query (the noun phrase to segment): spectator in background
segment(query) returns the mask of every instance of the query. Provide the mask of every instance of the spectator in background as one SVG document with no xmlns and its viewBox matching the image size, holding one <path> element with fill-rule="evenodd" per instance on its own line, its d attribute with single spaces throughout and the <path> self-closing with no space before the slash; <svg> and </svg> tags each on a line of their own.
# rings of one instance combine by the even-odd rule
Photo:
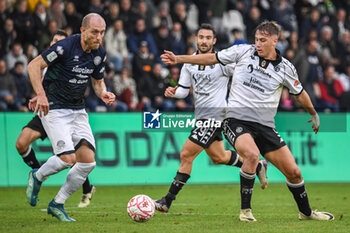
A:
<svg viewBox="0 0 350 233">
<path fill-rule="evenodd" d="M 0 111 L 17 110 L 18 110 L 18 107 L 15 100 L 15 95 L 16 97 L 17 93 L 16 85 L 12 76 L 7 70 L 6 64 L 5 60 L 0 60 Z"/>
<path fill-rule="evenodd" d="M 24 66 L 24 72 L 26 72 L 27 68 L 28 61 L 27 57 L 23 54 L 23 50 L 22 46 L 19 42 L 15 42 L 12 46 L 12 48 L 10 52 L 6 55 L 6 61 L 8 69 L 10 70 L 13 68 L 14 68 L 16 62 L 22 62 Z"/>
<path fill-rule="evenodd" d="M 103 3 L 102 5 L 101 0 L 90 0 L 90 5 L 89 12 L 94 13 L 101 14 L 103 10 Z"/>
<path fill-rule="evenodd" d="M 291 32 L 292 31 L 296 31 L 298 30 L 297 26 L 296 16 L 294 13 L 294 9 L 292 4 L 287 0 L 280 0 L 278 1 L 274 1 L 274 3 L 272 7 L 272 18 L 278 23 L 287 31 Z"/>
<path fill-rule="evenodd" d="M 17 33 L 15 29 L 14 28 L 14 24 L 12 19 L 8 18 L 5 20 L 5 24 L 3 29 L 1 30 L 0 28 L 0 39 L 1 45 L 0 54 L 0 58 L 3 58 L 6 54 L 10 52 L 11 48 L 11 47 L 14 43 L 16 38 L 17 38 Z"/>
<path fill-rule="evenodd" d="M 189 32 L 188 29 L 186 22 L 187 17 L 186 4 L 182 1 L 180 0 L 175 4 L 174 9 L 172 16 L 173 23 L 177 22 L 181 24 L 181 28 L 183 33 L 183 35 L 185 38 L 187 37 Z"/>
<path fill-rule="evenodd" d="M 173 27 L 173 24 L 172 19 L 169 13 L 169 6 L 168 2 L 164 1 L 160 3 L 158 9 L 159 9 L 157 13 L 153 18 L 152 20 L 153 28 L 158 28 L 162 25 L 167 27 L 168 31 L 169 30 Z"/>
<path fill-rule="evenodd" d="M 35 27 L 33 18 L 31 13 L 28 9 L 28 5 L 26 0 L 21 0 L 17 1 L 16 6 L 11 16 L 14 22 L 14 26 L 17 32 L 17 40 L 24 46 L 25 42 L 34 43 L 35 39 Z"/>
<path fill-rule="evenodd" d="M 347 29 L 345 29 L 342 33 L 341 37 L 338 42 L 337 45 L 337 51 L 339 52 L 338 57 L 340 58 L 340 62 L 341 66 L 339 70 L 344 73 L 346 65 L 350 62 L 350 31 Z"/>
<path fill-rule="evenodd" d="M 151 98 L 152 102 L 152 108 L 155 109 L 159 109 L 162 111 L 170 111 L 174 110 L 175 106 L 175 105 L 171 99 L 165 99 L 164 96 L 165 89 L 168 87 L 168 82 L 169 80 L 162 76 L 162 65 L 159 63 L 155 63 L 153 66 L 151 76 L 150 74 L 150 78 L 152 85 L 152 89 L 149 90 L 152 94 Z"/>
<path fill-rule="evenodd" d="M 127 107 L 128 111 L 135 111 L 137 107 L 138 103 L 138 99 L 135 80 L 131 77 L 131 74 L 126 66 L 123 66 L 121 73 L 113 76 L 111 82 L 111 87 L 112 91 L 116 94 L 117 98 L 117 105 L 120 105 L 121 102 L 125 103 Z"/>
<path fill-rule="evenodd" d="M 157 46 L 158 51 L 162 52 L 165 50 L 172 50 L 172 44 L 171 42 L 168 28 L 164 25 L 161 25 L 156 31 L 156 32 L 154 35 L 154 39 L 155 43 Z"/>
<path fill-rule="evenodd" d="M 248 44 L 248 41 L 244 39 L 244 38 L 240 29 L 236 28 L 235 28 L 230 32 L 232 32 L 234 40 L 232 44 L 232 45 L 247 44 Z"/>
<path fill-rule="evenodd" d="M 28 112 L 29 111 L 27 107 L 30 97 L 31 99 L 32 89 L 30 83 L 30 82 L 24 71 L 24 65 L 21 61 L 17 61 L 14 67 L 10 72 L 12 75 L 14 79 L 16 86 L 17 91 L 17 95 L 16 97 L 20 104 L 19 108 L 19 112 L 20 111 Z"/>
<path fill-rule="evenodd" d="M 254 43 L 255 38 L 254 31 L 257 26 L 262 22 L 261 14 L 259 8 L 258 8 L 254 6 L 249 11 L 248 15 L 245 17 L 244 18 L 244 23 L 246 27 L 247 39 L 249 43 Z"/>
<path fill-rule="evenodd" d="M 326 110 L 324 111 L 330 110 L 333 112 L 338 112 L 339 110 L 339 101 L 341 96 L 344 91 L 340 81 L 336 79 L 335 78 L 335 67 L 332 65 L 327 65 L 324 70 L 324 79 L 317 84 L 319 84 L 320 92 L 320 105 L 321 109 Z"/>
<path fill-rule="evenodd" d="M 214 0 L 216 1 L 211 1 L 208 11 L 208 15 L 210 18 L 210 23 L 215 29 L 217 34 L 221 34 L 226 33 L 225 28 L 223 22 L 223 15 L 227 10 L 227 0 Z"/>
<path fill-rule="evenodd" d="M 278 110 L 281 111 L 292 111 L 294 110 L 293 101 L 289 93 L 288 89 L 284 88 L 283 88 L 282 92 L 279 107 L 278 105 Z"/>
<path fill-rule="evenodd" d="M 128 51 L 126 41 L 127 38 L 123 30 L 123 24 L 122 20 L 119 19 L 114 21 L 113 25 L 108 28 L 104 38 L 106 52 L 110 61 L 113 65 L 114 71 L 120 71 L 122 67 L 123 63 L 126 63 L 128 58 Z"/>
<path fill-rule="evenodd" d="M 38 40 L 45 31 L 49 23 L 49 19 L 48 15 L 46 11 L 45 5 L 42 3 L 40 2 L 36 5 L 34 15 L 33 13 L 33 18 L 35 30 L 35 45 L 39 44 Z"/>
<path fill-rule="evenodd" d="M 182 32 L 181 24 L 179 22 L 175 22 L 173 25 L 173 27 L 170 34 L 170 38 L 171 44 L 172 52 L 177 55 L 186 53 L 185 52 L 186 47 L 185 42 L 185 38 Z"/>
<path fill-rule="evenodd" d="M 141 18 L 138 18 L 136 22 L 136 26 L 135 31 L 134 33 L 129 35 L 127 40 L 128 44 L 129 51 L 135 54 L 139 51 L 139 46 L 142 41 L 146 41 L 149 51 L 152 60 L 158 53 L 157 48 L 152 35 L 146 29 L 145 20 Z"/>
<path fill-rule="evenodd" d="M 301 22 L 301 27 L 299 31 L 300 33 L 300 38 L 303 39 L 307 37 L 309 32 L 312 30 L 316 30 L 317 34 L 320 34 L 321 30 L 323 26 L 324 25 L 320 19 L 320 13 L 318 9 L 313 7 L 310 13 L 305 20 Z"/>
<path fill-rule="evenodd" d="M 56 21 L 54 20 L 50 20 L 50 21 L 47 28 L 43 34 L 42 32 L 40 39 L 39 37 L 38 51 L 41 52 L 47 48 L 49 47 L 51 40 L 53 37 L 54 33 L 58 30 L 58 26 Z"/>
<path fill-rule="evenodd" d="M 346 92 L 350 91 L 350 63 L 348 63 L 345 68 L 345 73 L 341 73 L 337 78 L 340 82 L 345 92 Z M 350 103 L 350 98 L 349 101 Z"/>
<path fill-rule="evenodd" d="M 82 16 L 81 14 L 77 13 L 75 6 L 73 2 L 67 2 L 65 5 L 64 15 L 67 21 L 67 26 L 71 28 L 73 34 L 78 33 L 80 32 L 80 28 L 81 24 Z"/>
<path fill-rule="evenodd" d="M 154 60 L 154 58 L 149 52 L 148 46 L 148 42 L 146 41 L 142 41 L 139 46 L 139 50 L 135 55 L 133 58 L 132 66 L 134 78 L 137 83 L 141 80 L 142 80 L 146 77 L 149 77 Z M 144 89 L 146 90 L 141 90 L 144 91 L 149 91 L 149 89 Z"/>
<path fill-rule="evenodd" d="M 278 41 L 276 45 L 276 47 L 280 52 L 283 57 L 285 53 L 285 51 L 289 45 L 289 43 L 287 39 L 287 34 L 289 34 L 289 32 L 287 32 L 282 28 L 281 27 L 280 34 Z"/>
<path fill-rule="evenodd" d="M 136 14 L 132 11 L 131 7 L 131 3 L 130 0 L 121 0 L 120 3 L 120 10 L 119 15 L 120 19 L 122 19 L 125 30 L 125 33 L 128 35 L 133 32 L 134 27 L 136 18 L 137 18 Z"/>
<path fill-rule="evenodd" d="M 65 28 L 67 24 L 67 21 L 62 8 L 61 5 L 62 4 L 61 0 L 52 0 L 51 4 L 47 11 L 50 21 L 54 20 L 55 21 L 57 22 L 57 27 L 60 28 Z"/>
<path fill-rule="evenodd" d="M 321 30 L 320 38 L 319 42 L 321 47 L 320 55 L 322 64 L 325 65 L 328 63 L 330 63 L 334 65 L 340 65 L 340 61 L 338 58 L 337 54 L 338 54 L 336 41 L 333 40 L 333 31 L 331 27 L 326 25 Z"/>
<path fill-rule="evenodd" d="M 9 18 L 10 13 L 8 9 L 7 0 L 0 0 L 0 25 L 4 25 L 5 23 L 5 21 L 8 17 Z"/>
<path fill-rule="evenodd" d="M 318 57 L 318 51 L 317 53 L 318 44 L 317 40 L 310 40 L 306 46 L 306 48 L 303 48 L 297 52 L 295 56 L 294 63 L 296 69 L 299 75 L 299 80 L 303 85 L 303 86 L 309 95 L 313 103 L 317 103 L 316 98 L 319 94 L 318 90 L 318 82 L 322 76 L 322 71 L 321 64 Z"/>
<path fill-rule="evenodd" d="M 143 0 L 141 0 L 137 5 L 137 17 L 139 18 L 143 18 L 145 20 L 146 30 L 150 32 L 151 32 L 152 28 L 152 18 L 153 16 L 151 11 L 149 10 L 148 10 L 146 2 Z"/>
<path fill-rule="evenodd" d="M 339 40 L 346 29 L 345 27 L 347 26 L 346 23 L 346 12 L 343 8 L 339 8 L 337 11 L 336 16 L 331 18 L 328 25 L 333 29 L 333 38 L 335 41 Z"/>
<path fill-rule="evenodd" d="M 344 91 L 341 96 L 339 102 L 340 110 L 343 111 L 350 112 L 350 63 L 348 63 L 345 68 L 346 72 L 339 75 L 338 79 L 341 83 L 344 89 Z"/>
<path fill-rule="evenodd" d="M 103 16 L 106 22 L 106 28 L 108 28 L 113 25 L 114 22 L 118 19 L 119 19 L 119 7 L 118 3 L 112 2 L 114 3 L 111 3 L 106 12 Z"/>
<path fill-rule="evenodd" d="M 28 63 L 32 60 L 37 56 L 38 56 L 38 52 L 35 46 L 31 44 L 26 44 L 24 48 L 24 53 L 28 60 Z"/>
</svg>

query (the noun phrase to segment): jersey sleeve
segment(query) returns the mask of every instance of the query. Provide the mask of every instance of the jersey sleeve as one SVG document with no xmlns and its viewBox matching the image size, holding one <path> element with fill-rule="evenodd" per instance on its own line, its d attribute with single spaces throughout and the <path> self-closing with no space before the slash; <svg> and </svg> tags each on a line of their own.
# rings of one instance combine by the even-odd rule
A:
<svg viewBox="0 0 350 233">
<path fill-rule="evenodd" d="M 49 66 L 62 60 L 62 59 L 70 49 L 69 47 L 68 49 L 67 40 L 65 39 L 62 40 L 57 42 L 49 48 L 41 53 L 41 55 L 44 60 L 48 65 Z"/>
<path fill-rule="evenodd" d="M 303 87 L 298 78 L 298 75 L 294 65 L 289 62 L 287 63 L 285 63 L 285 73 L 283 85 L 289 89 L 289 93 L 293 95 L 298 95 L 303 91 Z"/>
<path fill-rule="evenodd" d="M 180 87 L 181 85 L 181 87 L 189 89 L 191 86 L 191 74 L 189 68 L 190 64 L 184 64 L 181 70 L 180 75 L 179 81 L 178 83 Z"/>
<path fill-rule="evenodd" d="M 240 44 L 242 45 L 235 45 L 228 48 L 220 51 L 216 53 L 216 57 L 219 62 L 224 65 L 232 63 L 237 63 L 243 55 L 245 55 L 252 47 L 252 45 Z"/>
<path fill-rule="evenodd" d="M 234 74 L 235 69 L 236 65 L 236 63 L 231 63 L 227 65 L 222 67 L 223 68 L 223 72 L 225 76 L 230 77 L 232 77 Z"/>
<path fill-rule="evenodd" d="M 92 77 L 96 79 L 100 79 L 104 78 L 104 74 L 106 59 L 106 54 L 107 53 L 103 52 L 100 57 L 100 55 L 95 56 L 94 59 L 95 68 L 92 74 Z"/>
</svg>

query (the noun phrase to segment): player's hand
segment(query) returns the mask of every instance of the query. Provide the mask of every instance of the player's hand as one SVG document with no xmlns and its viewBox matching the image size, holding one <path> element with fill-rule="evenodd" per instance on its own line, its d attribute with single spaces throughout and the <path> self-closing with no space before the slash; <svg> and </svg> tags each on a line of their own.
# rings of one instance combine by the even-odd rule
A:
<svg viewBox="0 0 350 233">
<path fill-rule="evenodd" d="M 34 111 L 34 113 L 35 115 L 38 111 L 40 117 L 47 115 L 49 111 L 49 105 L 45 92 L 41 92 L 43 93 L 38 94 Z"/>
<path fill-rule="evenodd" d="M 173 65 L 177 64 L 176 59 L 176 57 L 174 53 L 170 51 L 164 50 L 164 53 L 160 56 L 163 62 L 167 65 Z"/>
<path fill-rule="evenodd" d="M 168 98 L 172 98 L 173 97 L 175 93 L 177 88 L 179 87 L 177 86 L 175 87 L 168 87 L 165 91 L 164 96 Z"/>
<path fill-rule="evenodd" d="M 29 110 L 34 111 L 36 106 L 38 97 L 36 96 L 32 98 L 29 100 L 28 106 Z"/>
<path fill-rule="evenodd" d="M 105 104 L 110 105 L 112 105 L 115 101 L 116 97 L 112 92 L 108 92 L 106 91 L 102 93 L 101 98 Z"/>
<path fill-rule="evenodd" d="M 312 122 L 312 127 L 316 135 L 319 130 L 320 124 L 320 120 L 318 114 L 316 113 L 315 115 L 311 115 L 311 119 L 307 122 Z"/>
</svg>

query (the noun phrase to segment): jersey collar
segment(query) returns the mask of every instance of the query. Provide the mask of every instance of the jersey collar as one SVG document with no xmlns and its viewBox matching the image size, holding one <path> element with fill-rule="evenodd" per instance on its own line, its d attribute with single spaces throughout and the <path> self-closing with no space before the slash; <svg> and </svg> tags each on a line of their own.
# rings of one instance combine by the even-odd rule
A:
<svg viewBox="0 0 350 233">
<path fill-rule="evenodd" d="M 277 66 L 282 60 L 282 57 L 279 50 L 277 49 L 275 49 L 277 55 L 275 60 L 271 60 L 265 59 L 259 56 L 257 51 L 255 49 L 254 55 L 259 57 L 259 66 L 264 67 L 262 68 L 266 68 L 270 62 L 273 66 Z"/>
</svg>

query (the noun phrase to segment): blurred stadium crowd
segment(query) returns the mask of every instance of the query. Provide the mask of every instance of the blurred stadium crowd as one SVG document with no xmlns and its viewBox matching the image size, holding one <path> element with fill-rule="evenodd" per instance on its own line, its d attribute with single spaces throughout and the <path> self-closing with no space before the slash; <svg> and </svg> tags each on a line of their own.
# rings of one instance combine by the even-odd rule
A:
<svg viewBox="0 0 350 233">
<path fill-rule="evenodd" d="M 90 87 L 86 92 L 86 107 L 89 112 L 112 112 L 143 111 L 157 109 L 164 111 L 192 111 L 192 95 L 183 100 L 175 100 L 165 99 L 163 94 L 166 86 L 176 86 L 179 78 L 181 66 L 166 67 L 159 57 L 164 49 L 172 51 L 176 54 L 193 54 L 196 50 L 195 36 L 196 30 L 201 23 L 211 23 L 217 31 L 217 43 L 215 47 L 219 50 L 235 44 L 254 43 L 254 28 L 265 19 L 277 21 L 283 27 L 277 47 L 285 57 L 295 65 L 301 82 L 309 94 L 317 110 L 327 112 L 350 111 L 350 1 L 334 0 L 190 0 L 79 0 L 72 1 L 53 0 L 0 0 L 0 111 L 28 111 L 27 104 L 30 98 L 34 96 L 26 70 L 27 64 L 35 57 L 48 47 L 53 34 L 58 29 L 63 29 L 69 34 L 79 33 L 82 16 L 91 12 L 99 13 L 104 17 L 107 26 L 104 41 L 104 45 L 108 56 L 105 79 L 107 87 L 117 95 L 117 104 L 107 107 L 95 95 Z M 280 107 L 280 111 L 294 111 L 299 109 L 287 90 L 283 90 Z"/>
</svg>

